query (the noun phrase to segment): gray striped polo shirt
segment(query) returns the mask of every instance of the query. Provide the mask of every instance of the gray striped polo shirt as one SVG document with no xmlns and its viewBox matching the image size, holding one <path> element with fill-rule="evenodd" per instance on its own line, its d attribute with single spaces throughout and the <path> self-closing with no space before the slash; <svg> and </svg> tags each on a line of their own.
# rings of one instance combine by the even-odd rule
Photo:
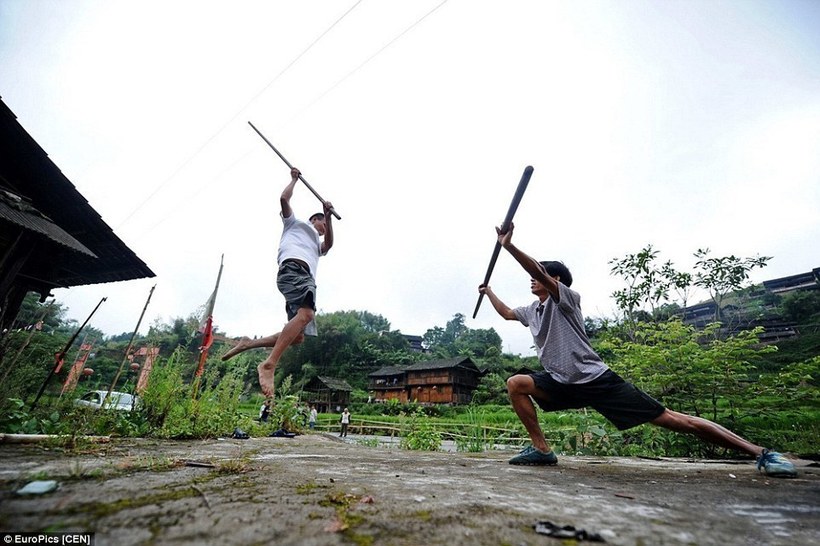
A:
<svg viewBox="0 0 820 546">
<path fill-rule="evenodd" d="M 555 302 L 552 297 L 548 297 L 542 306 L 538 300 L 527 306 L 519 307 L 513 310 L 517 319 L 524 325 L 529 327 L 536 346 L 539 360 L 544 368 L 556 381 L 566 384 L 578 384 L 590 382 L 605 372 L 608 368 L 591 346 L 584 328 L 584 320 L 580 307 L 580 295 L 559 282 L 559 302 Z M 544 307 L 541 312 L 538 307 Z"/>
</svg>

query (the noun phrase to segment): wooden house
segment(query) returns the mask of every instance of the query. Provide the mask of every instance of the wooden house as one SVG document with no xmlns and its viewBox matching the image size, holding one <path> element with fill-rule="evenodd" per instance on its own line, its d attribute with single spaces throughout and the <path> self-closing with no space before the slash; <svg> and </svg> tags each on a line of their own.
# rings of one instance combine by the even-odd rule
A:
<svg viewBox="0 0 820 546">
<path fill-rule="evenodd" d="M 384 402 L 395 399 L 402 403 L 408 402 L 408 395 L 406 387 L 406 375 L 404 367 L 398 367 L 392 366 L 379 369 L 369 375 L 369 389 L 373 400 L 379 402 Z"/>
<path fill-rule="evenodd" d="M 325 376 L 316 376 L 309 381 L 303 389 L 304 397 L 308 404 L 315 405 L 318 412 L 335 412 L 343 410 L 350 402 L 350 396 L 353 388 L 344 380 Z"/>
<path fill-rule="evenodd" d="M 374 400 L 378 402 L 384 402 L 394 399 L 400 402 L 417 402 L 423 404 L 469 404 L 483 374 L 469 357 L 458 357 L 449 359 L 428 361 L 404 367 L 386 367 L 369 374 L 369 389 Z"/>
</svg>

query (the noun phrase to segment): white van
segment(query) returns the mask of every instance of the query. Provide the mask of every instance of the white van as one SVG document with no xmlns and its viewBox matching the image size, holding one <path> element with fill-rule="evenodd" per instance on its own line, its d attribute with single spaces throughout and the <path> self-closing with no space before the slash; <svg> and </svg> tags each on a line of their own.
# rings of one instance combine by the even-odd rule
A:
<svg viewBox="0 0 820 546">
<path fill-rule="evenodd" d="M 130 411 L 138 405 L 140 397 L 127 393 L 113 391 L 110 396 L 110 400 L 105 405 L 105 409 L 113 409 L 125 411 Z M 108 391 L 104 390 L 90 391 L 74 402 L 76 406 L 90 407 L 98 409 L 103 407 L 103 403 Z"/>
</svg>

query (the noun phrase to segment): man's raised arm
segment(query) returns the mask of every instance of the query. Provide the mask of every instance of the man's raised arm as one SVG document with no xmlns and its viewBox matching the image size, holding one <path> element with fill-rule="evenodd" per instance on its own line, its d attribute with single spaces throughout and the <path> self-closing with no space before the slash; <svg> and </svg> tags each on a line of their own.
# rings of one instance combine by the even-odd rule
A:
<svg viewBox="0 0 820 546">
<path fill-rule="evenodd" d="M 498 235 L 498 241 L 519 263 L 532 278 L 544 285 L 556 302 L 560 299 L 557 281 L 547 273 L 539 262 L 516 247 L 512 242 L 512 234 L 515 226 L 511 224 L 509 230 L 505 233 L 501 233 L 500 228 L 496 228 Z"/>
<path fill-rule="evenodd" d="M 283 219 L 292 216 L 293 212 L 290 203 L 293 194 L 294 188 L 299 179 L 300 172 L 297 168 L 292 168 L 291 171 L 292 180 L 288 184 L 283 191 L 280 197 L 280 203 Z"/>
</svg>

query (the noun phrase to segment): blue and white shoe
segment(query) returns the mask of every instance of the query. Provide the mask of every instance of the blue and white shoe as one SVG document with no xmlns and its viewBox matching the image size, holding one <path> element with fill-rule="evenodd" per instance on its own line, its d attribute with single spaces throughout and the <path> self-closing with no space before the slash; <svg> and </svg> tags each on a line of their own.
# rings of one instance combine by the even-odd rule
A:
<svg viewBox="0 0 820 546">
<path fill-rule="evenodd" d="M 765 448 L 757 460 L 757 469 L 763 471 L 767 476 L 778 477 L 784 477 L 788 478 L 797 476 L 797 472 L 793 464 L 780 453 Z"/>
<path fill-rule="evenodd" d="M 537 449 L 531 445 L 524 449 L 517 455 L 509 460 L 509 464 L 516 465 L 556 465 L 558 461 L 557 457 L 553 451 L 544 452 Z"/>
</svg>

